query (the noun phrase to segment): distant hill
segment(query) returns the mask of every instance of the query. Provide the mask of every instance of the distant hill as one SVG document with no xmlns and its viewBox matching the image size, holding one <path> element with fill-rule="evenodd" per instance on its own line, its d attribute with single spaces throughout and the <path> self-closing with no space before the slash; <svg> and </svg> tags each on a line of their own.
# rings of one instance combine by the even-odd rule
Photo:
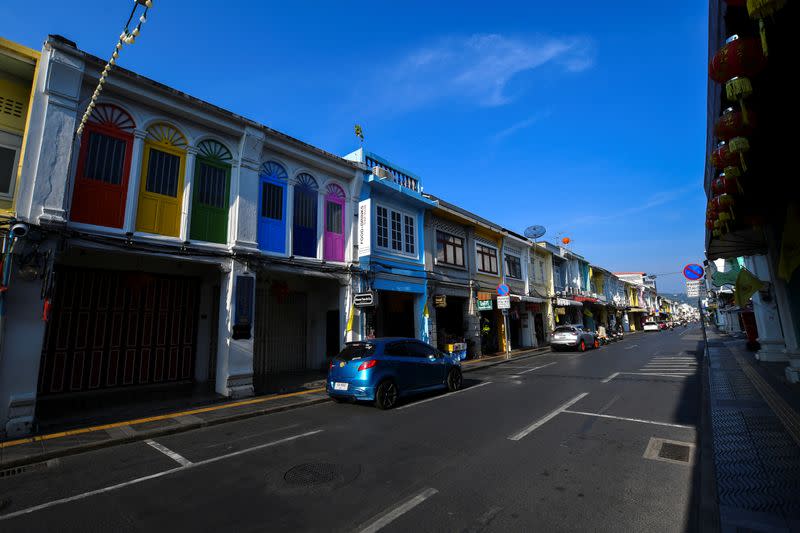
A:
<svg viewBox="0 0 800 533">
<path fill-rule="evenodd" d="M 696 305 L 697 303 L 696 299 L 694 298 L 691 299 L 687 297 L 685 293 L 660 293 L 660 295 L 672 301 L 675 301 L 679 303 L 686 303 L 690 305 Z"/>
</svg>

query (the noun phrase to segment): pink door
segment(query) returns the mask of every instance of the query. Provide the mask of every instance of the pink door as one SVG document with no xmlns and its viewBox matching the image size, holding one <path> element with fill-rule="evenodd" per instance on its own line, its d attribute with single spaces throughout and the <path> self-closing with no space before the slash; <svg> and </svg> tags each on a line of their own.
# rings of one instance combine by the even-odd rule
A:
<svg viewBox="0 0 800 533">
<path fill-rule="evenodd" d="M 325 199 L 325 209 L 324 254 L 323 256 L 326 261 L 344 261 L 344 212 L 345 198 L 344 192 L 338 185 L 330 184 L 327 188 Z"/>
</svg>

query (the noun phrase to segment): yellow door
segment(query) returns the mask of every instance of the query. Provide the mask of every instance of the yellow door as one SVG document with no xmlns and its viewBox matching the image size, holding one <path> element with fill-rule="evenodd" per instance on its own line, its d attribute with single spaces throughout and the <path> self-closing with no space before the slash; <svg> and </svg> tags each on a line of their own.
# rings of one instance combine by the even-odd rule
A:
<svg viewBox="0 0 800 533">
<path fill-rule="evenodd" d="M 175 147 L 175 143 L 164 142 L 163 136 L 157 137 L 153 141 L 149 135 L 145 145 L 141 174 L 136 227 L 137 231 L 178 237 L 180 232 L 181 212 L 185 167 L 185 151 Z"/>
</svg>

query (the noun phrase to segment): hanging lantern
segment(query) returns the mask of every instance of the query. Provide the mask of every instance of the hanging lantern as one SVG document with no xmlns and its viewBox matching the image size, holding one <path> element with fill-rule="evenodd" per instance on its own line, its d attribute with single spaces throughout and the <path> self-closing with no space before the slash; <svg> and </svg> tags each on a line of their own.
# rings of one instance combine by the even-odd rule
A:
<svg viewBox="0 0 800 533">
<path fill-rule="evenodd" d="M 710 218 L 707 218 L 706 221 L 706 228 L 709 230 L 713 230 L 714 228 L 715 220 Z"/>
<path fill-rule="evenodd" d="M 741 38 L 737 35 L 732 35 L 714 56 L 709 65 L 709 75 L 712 80 L 718 83 L 724 83 L 735 77 L 752 77 L 763 69 L 765 62 L 760 43 L 754 38 Z"/>
<path fill-rule="evenodd" d="M 724 168 L 724 173 L 726 177 L 736 179 L 737 183 L 741 183 L 740 179 L 742 175 L 740 169 L 736 166 L 729 166 Z"/>
<path fill-rule="evenodd" d="M 735 101 L 739 103 L 742 114 L 742 120 L 744 124 L 749 124 L 749 119 L 747 110 L 744 104 L 744 99 L 752 95 L 753 89 L 750 79 L 745 77 L 734 77 L 725 83 L 726 98 L 730 101 Z"/>
<path fill-rule="evenodd" d="M 721 170 L 728 166 L 735 166 L 739 164 L 739 159 L 736 155 L 731 153 L 726 142 L 720 142 L 711 154 L 710 159 L 712 165 Z"/>
<path fill-rule="evenodd" d="M 748 139 L 744 137 L 736 137 L 731 139 L 728 145 L 729 152 L 732 154 L 737 154 L 740 159 L 742 171 L 747 172 L 746 162 L 745 164 L 744 154 L 750 150 L 750 147 Z"/>
<path fill-rule="evenodd" d="M 562 237 L 562 242 L 564 245 L 568 245 L 571 241 L 572 240 L 568 237 L 564 237 L 563 239 Z"/>
<path fill-rule="evenodd" d="M 721 173 L 712 183 L 712 191 L 715 196 L 723 194 L 734 194 L 741 193 L 742 191 L 735 177 L 728 177 L 725 173 Z"/>
<path fill-rule="evenodd" d="M 721 237 L 721 233 L 718 229 L 714 229 L 712 233 L 713 237 L 717 238 Z"/>
<path fill-rule="evenodd" d="M 765 18 L 772 16 L 786 5 L 787 0 L 747 0 L 746 3 L 748 13 L 751 19 L 758 20 L 763 55 L 766 57 L 768 53 L 766 34 Z"/>
<path fill-rule="evenodd" d="M 741 136 L 750 136 L 755 126 L 755 118 L 752 112 L 748 114 L 748 123 L 745 123 L 741 112 L 730 107 L 725 109 L 720 117 L 715 124 L 714 129 L 714 133 L 719 141 L 727 141 L 734 137 Z"/>
<path fill-rule="evenodd" d="M 730 194 L 724 193 L 717 196 L 713 199 L 716 202 L 718 210 L 718 214 L 717 218 L 721 220 L 725 217 L 722 216 L 724 215 L 730 214 L 730 219 L 735 219 L 734 212 L 735 201 L 733 196 Z"/>
</svg>

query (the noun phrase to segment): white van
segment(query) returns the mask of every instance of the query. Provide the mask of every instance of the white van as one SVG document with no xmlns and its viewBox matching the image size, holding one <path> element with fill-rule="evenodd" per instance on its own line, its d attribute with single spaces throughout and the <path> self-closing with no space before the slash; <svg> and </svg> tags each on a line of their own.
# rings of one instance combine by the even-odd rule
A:
<svg viewBox="0 0 800 533">
<path fill-rule="evenodd" d="M 643 327 L 643 331 L 659 331 L 659 327 L 657 322 L 656 321 L 651 319 L 648 319 L 644 322 Z"/>
</svg>

